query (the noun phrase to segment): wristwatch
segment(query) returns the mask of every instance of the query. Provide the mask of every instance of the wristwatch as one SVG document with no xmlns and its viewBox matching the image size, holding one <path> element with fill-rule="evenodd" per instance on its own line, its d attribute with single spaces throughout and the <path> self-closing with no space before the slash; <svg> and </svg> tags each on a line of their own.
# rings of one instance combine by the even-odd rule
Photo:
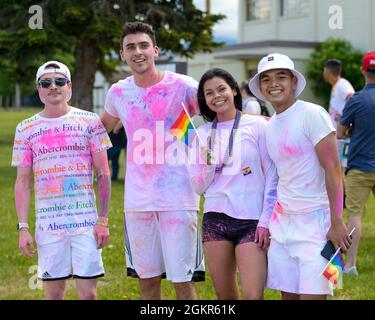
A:
<svg viewBox="0 0 375 320">
<path fill-rule="evenodd" d="M 29 227 L 28 223 L 21 223 L 23 222 L 17 224 L 17 229 L 18 231 L 23 228 L 25 228 L 29 229 Z"/>
</svg>

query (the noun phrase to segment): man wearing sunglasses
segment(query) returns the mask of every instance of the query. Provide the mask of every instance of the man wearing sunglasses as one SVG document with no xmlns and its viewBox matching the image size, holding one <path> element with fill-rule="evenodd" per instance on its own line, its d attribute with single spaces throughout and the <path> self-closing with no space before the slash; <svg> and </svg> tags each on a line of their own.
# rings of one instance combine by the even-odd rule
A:
<svg viewBox="0 0 375 320">
<path fill-rule="evenodd" d="M 17 177 L 15 185 L 15 197 L 18 220 L 19 247 L 23 255 L 32 258 L 35 253 L 32 236 L 29 231 L 28 218 L 28 211 L 30 204 L 31 178 L 34 174 L 35 205 L 36 215 L 35 237 L 38 251 L 38 278 L 43 280 L 46 299 L 64 299 L 66 279 L 72 277 L 76 279 L 77 294 L 79 299 L 96 299 L 97 278 L 105 275 L 101 255 L 101 248 L 109 241 L 108 218 L 108 211 L 110 195 L 110 175 L 106 151 L 111 145 L 109 138 L 99 118 L 96 114 L 78 109 L 69 105 L 72 89 L 70 72 L 67 66 L 57 61 L 49 61 L 39 68 L 36 75 L 37 90 L 44 107 L 41 112 L 23 121 L 17 126 L 13 151 L 12 166 L 17 166 Z M 93 167 L 95 170 L 98 182 L 98 199 L 99 207 L 97 211 L 93 182 Z"/>
</svg>

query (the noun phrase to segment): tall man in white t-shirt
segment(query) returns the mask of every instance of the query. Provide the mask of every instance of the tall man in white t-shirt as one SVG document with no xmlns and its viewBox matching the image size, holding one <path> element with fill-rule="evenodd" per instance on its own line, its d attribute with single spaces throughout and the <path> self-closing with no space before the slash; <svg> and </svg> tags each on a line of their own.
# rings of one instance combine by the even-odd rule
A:
<svg viewBox="0 0 375 320">
<path fill-rule="evenodd" d="M 327 262 L 320 254 L 327 240 L 331 240 L 335 246 L 347 250 L 350 244 L 350 239 L 342 219 L 342 202 L 343 192 L 341 172 L 337 149 L 335 130 L 326 111 L 320 106 L 297 99 L 305 87 L 305 77 L 294 68 L 294 63 L 287 56 L 275 53 L 265 57 L 258 63 L 258 72 L 250 81 L 249 86 L 254 95 L 260 99 L 271 103 L 276 112 L 270 120 L 266 129 L 266 135 L 268 152 L 276 167 L 279 178 L 277 190 L 277 200 L 269 227 L 271 238 L 271 243 L 268 254 L 268 274 L 267 287 L 282 291 L 282 299 L 325 299 L 332 291 L 326 278 L 319 275 Z"/>
<path fill-rule="evenodd" d="M 33 239 L 29 231 L 28 214 L 30 203 L 31 177 L 34 176 L 36 219 L 35 239 L 38 251 L 38 278 L 42 279 L 47 299 L 63 299 L 66 279 L 74 277 L 76 281 L 78 299 L 96 299 L 97 278 L 105 275 L 101 255 L 101 248 L 109 241 L 108 213 L 110 194 L 110 175 L 106 151 L 111 145 L 108 135 L 98 115 L 68 105 L 72 91 L 70 71 L 65 65 L 57 61 L 48 61 L 37 70 L 36 80 L 39 96 L 44 105 L 44 110 L 17 125 L 13 151 L 12 166 L 17 166 L 17 177 L 15 185 L 15 199 L 18 218 L 19 247 L 23 255 L 32 258 L 34 254 Z M 98 198 L 99 207 L 97 211 L 93 182 L 93 168 L 95 169 L 98 183 Z"/>
<path fill-rule="evenodd" d="M 349 99 L 355 92 L 353 87 L 348 80 L 341 77 L 342 68 L 342 64 L 340 60 L 335 59 L 331 59 L 326 62 L 324 67 L 323 76 L 326 82 L 330 84 L 332 87 L 329 105 L 329 115 L 336 130 L 337 128 L 337 124 L 340 123 L 341 115 L 342 117 L 344 107 L 346 103 Z M 347 165 L 347 158 L 348 148 L 350 141 L 349 137 L 346 139 L 337 139 L 337 142 L 339 154 L 339 158 L 341 163 L 342 171 L 345 172 Z"/>
<path fill-rule="evenodd" d="M 131 69 L 133 75 L 112 85 L 106 97 L 105 111 L 101 119 L 109 132 L 120 118 L 128 136 L 124 204 L 126 260 L 128 275 L 139 278 L 142 299 L 162 299 L 161 278 L 164 276 L 173 283 L 178 299 L 195 299 L 196 295 L 193 281 L 204 280 L 204 265 L 198 223 L 199 197 L 193 192 L 185 156 L 185 143 L 174 138 L 169 130 L 180 118 L 184 104 L 191 115 L 198 111 L 196 94 L 198 85 L 196 81 L 189 77 L 171 72 L 162 72 L 155 67 L 155 60 L 159 52 L 151 26 L 138 22 L 125 24 L 121 37 L 121 58 Z"/>
</svg>

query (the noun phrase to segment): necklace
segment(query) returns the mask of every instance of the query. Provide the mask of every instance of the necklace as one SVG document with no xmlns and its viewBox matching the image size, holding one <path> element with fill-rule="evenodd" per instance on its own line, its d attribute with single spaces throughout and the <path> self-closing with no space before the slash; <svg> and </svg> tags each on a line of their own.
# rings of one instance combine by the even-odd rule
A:
<svg viewBox="0 0 375 320">
<path fill-rule="evenodd" d="M 235 137 L 236 129 L 238 128 L 241 116 L 241 112 L 237 110 L 235 120 L 232 127 L 230 135 L 223 162 L 221 165 L 217 165 L 215 169 L 216 174 L 217 173 L 221 173 L 223 169 L 223 167 L 227 164 L 233 153 L 234 135 Z M 208 143 L 208 151 L 209 155 L 213 155 L 213 147 L 215 144 L 216 135 L 217 127 L 217 117 L 215 117 L 214 121 L 213 121 L 211 129 L 211 134 Z"/>
</svg>

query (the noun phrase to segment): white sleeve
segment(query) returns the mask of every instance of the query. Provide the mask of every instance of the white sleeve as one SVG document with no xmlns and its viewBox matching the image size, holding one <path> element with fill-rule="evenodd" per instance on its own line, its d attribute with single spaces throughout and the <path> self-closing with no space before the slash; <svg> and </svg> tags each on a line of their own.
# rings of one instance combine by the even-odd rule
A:
<svg viewBox="0 0 375 320">
<path fill-rule="evenodd" d="M 259 115 L 261 114 L 261 110 L 260 105 L 257 101 L 253 100 L 250 100 L 246 102 L 243 107 L 243 112 L 251 113 L 254 114 Z"/>
<path fill-rule="evenodd" d="M 341 116 L 343 112 L 343 110 L 348 99 L 353 93 L 354 95 L 354 90 L 350 83 L 346 81 L 345 82 L 341 82 L 339 87 L 337 88 L 339 97 L 340 97 L 339 104 L 336 109 L 337 109 L 337 111 L 340 115 Z"/>
<path fill-rule="evenodd" d="M 195 138 L 189 147 L 189 152 L 188 156 L 189 162 L 188 168 L 193 190 L 200 195 L 204 193 L 214 180 L 215 172 L 215 165 L 207 165 L 202 157 L 201 150 L 201 144 L 197 136 Z M 207 140 L 202 137 L 206 137 L 203 130 L 198 129 L 198 133 L 199 133 L 202 140 L 205 141 Z"/>
<path fill-rule="evenodd" d="M 303 121 L 304 121 L 304 130 L 306 135 L 310 141 L 311 141 L 315 147 L 320 141 L 331 133 L 336 131 L 328 114 L 326 110 L 320 106 L 316 105 L 310 105 L 312 107 L 306 108 Z"/>
<path fill-rule="evenodd" d="M 264 123 L 260 123 L 259 128 L 259 138 L 258 143 L 259 147 L 263 173 L 265 177 L 265 186 L 263 204 L 263 208 L 262 213 L 259 219 L 258 226 L 268 228 L 271 217 L 277 198 L 277 191 L 278 177 L 276 168 L 268 153 L 266 143 L 266 137 L 265 133 L 267 124 L 265 119 Z"/>
<path fill-rule="evenodd" d="M 113 117 L 118 118 L 119 118 L 119 115 L 115 106 L 115 102 L 114 101 L 116 94 L 114 94 L 115 89 L 116 90 L 121 90 L 116 87 L 117 84 L 113 84 L 109 90 L 108 91 L 106 97 L 104 108 L 107 113 Z"/>
</svg>

